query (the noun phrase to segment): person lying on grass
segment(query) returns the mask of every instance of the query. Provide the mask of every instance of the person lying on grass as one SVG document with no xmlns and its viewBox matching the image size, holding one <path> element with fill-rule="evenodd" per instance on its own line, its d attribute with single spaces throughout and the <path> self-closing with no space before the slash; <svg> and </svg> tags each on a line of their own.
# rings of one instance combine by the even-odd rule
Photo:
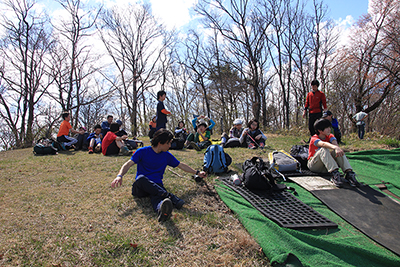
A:
<svg viewBox="0 0 400 267">
<path fill-rule="evenodd" d="M 307 166 L 312 171 L 318 173 L 324 173 L 328 172 L 332 174 L 331 181 L 338 187 L 343 187 L 343 181 L 339 172 L 339 166 L 346 175 L 344 179 L 353 187 L 361 185 L 356 179 L 356 176 L 343 150 L 339 146 L 337 141 L 333 134 L 331 134 L 331 124 L 329 120 L 325 119 L 320 119 L 315 122 L 314 126 L 316 134 L 311 137 L 309 148 L 309 153 Z"/>
<path fill-rule="evenodd" d="M 171 215 L 173 207 L 180 209 L 184 205 L 184 201 L 166 190 L 163 184 L 163 175 L 167 165 L 174 168 L 177 167 L 186 172 L 198 175 L 203 179 L 208 175 L 203 171 L 195 170 L 186 164 L 178 161 L 169 151 L 173 137 L 173 133 L 161 127 L 154 135 L 150 146 L 139 148 L 125 164 L 121 168 L 117 176 L 111 183 L 112 188 L 122 185 L 122 181 L 123 177 L 134 164 L 137 164 L 137 169 L 135 181 L 132 186 L 132 195 L 135 197 L 150 197 L 153 208 L 158 214 L 158 222 L 166 221 Z"/>
</svg>

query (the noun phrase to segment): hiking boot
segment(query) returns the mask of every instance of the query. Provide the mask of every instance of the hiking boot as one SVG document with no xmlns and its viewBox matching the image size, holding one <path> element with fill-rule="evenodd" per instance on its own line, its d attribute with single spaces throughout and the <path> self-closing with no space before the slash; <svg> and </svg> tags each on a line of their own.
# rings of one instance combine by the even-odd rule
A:
<svg viewBox="0 0 400 267">
<path fill-rule="evenodd" d="M 120 153 L 124 156 L 126 156 L 130 154 L 130 152 L 127 146 L 123 146 L 122 148 L 121 146 Z"/>
<path fill-rule="evenodd" d="M 92 147 L 89 147 L 89 152 L 87 153 L 92 154 L 94 153 L 94 152 Z"/>
<path fill-rule="evenodd" d="M 190 142 L 190 146 L 194 148 L 196 151 L 201 151 L 201 148 L 197 145 L 198 144 L 192 141 Z"/>
<path fill-rule="evenodd" d="M 166 198 L 161 202 L 160 203 L 158 209 L 158 220 L 159 222 L 163 222 L 167 220 L 171 215 L 173 207 L 172 201 L 168 198 Z"/>
<path fill-rule="evenodd" d="M 182 208 L 185 203 L 185 201 L 181 199 L 179 199 L 179 201 L 175 203 L 174 204 L 175 208 L 179 210 L 180 209 Z"/>
<path fill-rule="evenodd" d="M 179 209 L 183 208 L 182 207 L 185 203 L 185 201 L 170 193 L 168 195 L 169 199 L 171 199 L 172 203 L 175 207 L 175 208 Z"/>
<path fill-rule="evenodd" d="M 343 186 L 343 182 L 339 172 L 338 170 L 334 170 L 331 174 L 332 174 L 331 183 L 332 181 L 335 185 L 335 186 L 339 188 Z"/>
<path fill-rule="evenodd" d="M 347 171 L 345 178 L 352 187 L 359 187 L 360 185 L 361 184 L 357 181 L 356 176 L 356 175 L 353 171 L 349 171 L 348 173 Z"/>
<path fill-rule="evenodd" d="M 63 150 L 65 150 L 63 151 L 67 150 L 63 142 L 61 142 L 59 143 L 62 149 Z"/>
</svg>

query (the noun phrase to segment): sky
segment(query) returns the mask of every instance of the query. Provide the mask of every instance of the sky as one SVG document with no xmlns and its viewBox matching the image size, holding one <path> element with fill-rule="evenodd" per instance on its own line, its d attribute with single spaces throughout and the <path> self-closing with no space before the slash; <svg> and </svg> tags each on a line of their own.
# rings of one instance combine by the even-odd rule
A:
<svg viewBox="0 0 400 267">
<path fill-rule="evenodd" d="M 179 28 L 189 22 L 191 17 L 188 9 L 198 1 L 194 0 L 147 0 L 152 6 L 153 14 L 162 19 L 165 24 L 170 28 L 174 27 Z M 362 14 L 366 14 L 368 11 L 368 6 L 369 0 L 325 0 L 325 4 L 328 5 L 331 17 L 336 21 L 341 22 L 346 21 L 349 23 L 355 22 Z M 310 4 L 313 0 L 309 0 Z"/>
</svg>

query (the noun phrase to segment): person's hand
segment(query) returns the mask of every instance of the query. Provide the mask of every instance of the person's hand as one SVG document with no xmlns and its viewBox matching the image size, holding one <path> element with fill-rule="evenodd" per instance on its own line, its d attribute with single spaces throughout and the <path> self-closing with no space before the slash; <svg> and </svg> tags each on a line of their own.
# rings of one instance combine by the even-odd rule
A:
<svg viewBox="0 0 400 267">
<path fill-rule="evenodd" d="M 207 177 L 207 173 L 204 171 L 200 171 L 198 175 L 198 176 L 202 178 L 206 178 Z"/>
<path fill-rule="evenodd" d="M 128 136 L 127 135 L 123 135 L 121 138 L 124 140 L 128 139 Z"/>
<path fill-rule="evenodd" d="M 118 176 L 112 181 L 111 186 L 113 188 L 117 187 L 121 185 L 122 185 L 122 177 L 120 176 Z"/>
<path fill-rule="evenodd" d="M 306 115 L 306 110 L 304 110 L 303 113 L 302 117 L 303 116 L 304 119 Z"/>
<path fill-rule="evenodd" d="M 335 149 L 336 157 L 340 157 L 344 156 L 345 153 L 344 152 L 340 147 L 336 147 Z"/>
<path fill-rule="evenodd" d="M 263 135 L 258 135 L 254 138 L 257 140 L 259 140 L 262 136 Z"/>
<path fill-rule="evenodd" d="M 200 129 L 197 129 L 197 133 L 201 134 L 201 133 Z"/>
</svg>

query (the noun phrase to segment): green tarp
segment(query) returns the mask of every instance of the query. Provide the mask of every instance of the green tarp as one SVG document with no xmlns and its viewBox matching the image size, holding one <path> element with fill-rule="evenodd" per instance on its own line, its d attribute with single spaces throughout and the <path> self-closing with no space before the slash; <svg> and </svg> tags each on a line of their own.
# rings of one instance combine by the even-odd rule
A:
<svg viewBox="0 0 400 267">
<path fill-rule="evenodd" d="M 307 204 L 326 217 L 339 225 L 339 229 L 323 230 L 295 230 L 280 227 L 257 211 L 249 202 L 217 180 L 217 191 L 222 199 L 237 215 L 239 219 L 249 232 L 258 242 L 273 266 L 376 266 L 400 266 L 400 257 L 371 240 L 331 211 L 310 193 L 296 184 L 288 182 L 287 185 L 296 188 L 300 200 Z M 368 184 L 376 184 L 382 181 L 389 182 L 393 185 L 390 189 L 399 190 L 400 181 L 396 181 L 396 177 L 400 177 L 399 161 L 400 157 L 400 149 L 390 151 L 378 150 L 349 153 L 347 155 L 360 180 Z"/>
</svg>

